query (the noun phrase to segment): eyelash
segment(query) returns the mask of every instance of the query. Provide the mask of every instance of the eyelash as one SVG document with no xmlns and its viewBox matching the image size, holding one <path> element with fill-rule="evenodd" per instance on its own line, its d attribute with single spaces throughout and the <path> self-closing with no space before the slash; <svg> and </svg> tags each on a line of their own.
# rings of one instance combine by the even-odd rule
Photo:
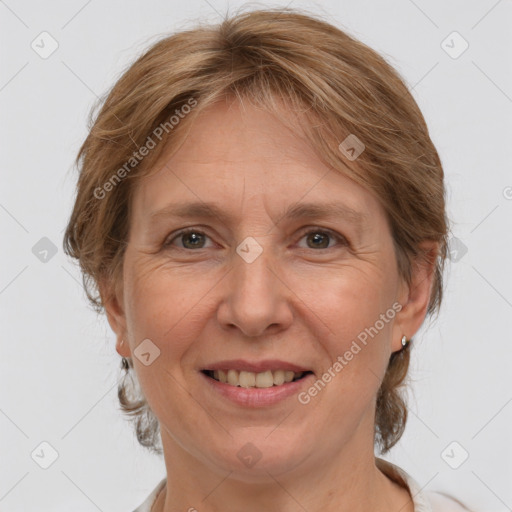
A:
<svg viewBox="0 0 512 512">
<path fill-rule="evenodd" d="M 322 228 L 304 228 L 308 231 L 302 231 L 299 240 L 303 238 L 307 235 L 315 233 L 315 234 L 319 233 L 330 236 L 331 238 L 336 240 L 343 246 L 349 247 L 349 243 L 346 237 L 331 230 Z M 164 248 L 173 249 L 172 243 L 179 238 L 192 233 L 198 234 L 209 238 L 207 234 L 199 229 L 193 228 L 186 228 L 175 233 L 168 241 L 164 242 Z M 186 251 L 192 251 L 196 250 L 199 251 L 208 248 L 190 249 L 180 247 L 176 247 L 176 249 Z M 330 247 L 322 249 L 325 251 L 333 249 L 336 247 Z M 310 249 L 315 251 L 318 249 Z"/>
</svg>

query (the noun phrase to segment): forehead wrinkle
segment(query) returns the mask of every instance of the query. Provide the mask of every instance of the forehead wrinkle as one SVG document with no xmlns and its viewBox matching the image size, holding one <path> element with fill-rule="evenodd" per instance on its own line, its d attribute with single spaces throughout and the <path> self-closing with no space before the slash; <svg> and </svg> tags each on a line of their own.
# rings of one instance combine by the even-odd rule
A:
<svg viewBox="0 0 512 512">
<path fill-rule="evenodd" d="M 328 218 L 333 220 L 340 219 L 345 219 L 361 228 L 370 219 L 366 212 L 356 210 L 341 203 L 329 202 L 327 203 L 297 203 L 290 206 L 283 211 L 279 216 L 278 223 L 284 220 L 309 219 L 314 220 L 318 220 L 322 218 Z M 216 217 L 225 224 L 232 224 L 239 221 L 238 216 L 223 209 L 215 203 L 211 202 L 193 201 L 195 202 L 169 204 L 163 208 L 150 213 L 149 218 L 151 222 L 156 221 L 160 218 L 166 218 L 171 217 L 183 219 L 188 218 L 197 218 L 208 219 Z"/>
</svg>

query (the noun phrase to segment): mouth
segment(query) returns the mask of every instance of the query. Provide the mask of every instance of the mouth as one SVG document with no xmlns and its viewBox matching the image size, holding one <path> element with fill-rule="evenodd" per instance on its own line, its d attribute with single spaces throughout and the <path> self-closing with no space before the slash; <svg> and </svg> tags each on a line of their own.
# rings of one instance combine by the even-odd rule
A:
<svg viewBox="0 0 512 512">
<path fill-rule="evenodd" d="M 210 378 L 216 381 L 233 387 L 254 388 L 263 388 L 278 387 L 291 382 L 295 382 L 305 378 L 308 375 L 314 373 L 311 371 L 301 371 L 297 372 L 290 370 L 284 370 L 280 369 L 274 370 L 267 370 L 260 372 L 255 372 L 233 369 L 204 369 L 200 371 Z"/>
</svg>

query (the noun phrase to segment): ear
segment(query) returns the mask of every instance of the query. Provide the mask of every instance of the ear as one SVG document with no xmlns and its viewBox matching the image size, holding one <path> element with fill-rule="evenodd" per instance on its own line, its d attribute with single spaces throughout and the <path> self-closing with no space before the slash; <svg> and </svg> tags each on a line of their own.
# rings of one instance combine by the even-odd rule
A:
<svg viewBox="0 0 512 512">
<path fill-rule="evenodd" d="M 118 354 L 124 357 L 131 357 L 131 351 L 127 340 L 126 317 L 124 311 L 124 307 L 122 290 L 122 286 L 115 286 L 110 280 L 104 279 L 99 283 L 99 289 L 102 300 L 110 327 L 116 335 L 116 350 Z"/>
<path fill-rule="evenodd" d="M 392 351 L 394 352 L 402 349 L 401 339 L 405 335 L 408 340 L 412 338 L 420 328 L 425 318 L 431 295 L 434 280 L 436 263 L 439 250 L 439 243 L 434 241 L 423 241 L 419 248 L 419 253 L 412 263 L 411 274 L 411 282 L 409 286 L 402 280 L 399 293 L 397 299 L 402 308 L 395 317 L 395 321 L 393 328 Z"/>
</svg>

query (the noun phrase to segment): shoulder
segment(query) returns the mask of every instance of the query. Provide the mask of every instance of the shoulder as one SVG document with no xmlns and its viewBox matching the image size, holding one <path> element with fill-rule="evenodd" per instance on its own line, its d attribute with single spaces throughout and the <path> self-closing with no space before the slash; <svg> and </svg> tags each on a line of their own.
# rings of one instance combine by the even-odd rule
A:
<svg viewBox="0 0 512 512">
<path fill-rule="evenodd" d="M 472 512 L 467 508 L 460 502 L 454 498 L 447 495 L 443 493 L 434 491 L 427 491 L 425 493 L 431 506 L 433 512 Z"/>
<path fill-rule="evenodd" d="M 163 478 L 158 484 L 151 492 L 149 495 L 133 512 L 151 512 L 151 508 L 155 501 L 159 493 L 164 487 L 166 483 L 166 478 Z"/>
<path fill-rule="evenodd" d="M 422 491 L 418 483 L 404 470 L 398 466 L 382 459 L 377 459 L 377 466 L 384 471 L 386 475 L 404 485 L 405 484 L 411 494 L 416 512 L 473 512 L 456 499 L 438 491 Z M 151 512 L 151 508 L 155 501 L 159 493 L 164 487 L 166 483 L 166 478 L 163 478 L 157 485 L 144 501 L 132 512 Z"/>
<path fill-rule="evenodd" d="M 402 468 L 386 460 L 376 457 L 376 466 L 387 476 L 401 485 L 407 488 L 411 496 L 414 506 L 414 512 L 472 512 L 467 508 L 455 498 L 438 491 L 424 491 L 417 481 Z"/>
</svg>

